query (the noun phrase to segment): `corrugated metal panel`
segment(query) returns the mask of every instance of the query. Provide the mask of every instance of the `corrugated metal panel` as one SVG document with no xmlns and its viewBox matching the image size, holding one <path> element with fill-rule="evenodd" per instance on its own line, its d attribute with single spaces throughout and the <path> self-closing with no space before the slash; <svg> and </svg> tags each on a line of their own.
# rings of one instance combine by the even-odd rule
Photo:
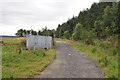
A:
<svg viewBox="0 0 120 80">
<path fill-rule="evenodd" d="M 27 38 L 26 42 L 27 40 L 27 45 L 26 43 L 27 47 L 28 48 L 32 47 L 39 48 L 47 48 L 48 49 L 52 47 L 52 37 L 48 36 L 40 36 L 36 35 L 38 36 L 32 35 L 28 35 L 26 36 Z"/>
</svg>

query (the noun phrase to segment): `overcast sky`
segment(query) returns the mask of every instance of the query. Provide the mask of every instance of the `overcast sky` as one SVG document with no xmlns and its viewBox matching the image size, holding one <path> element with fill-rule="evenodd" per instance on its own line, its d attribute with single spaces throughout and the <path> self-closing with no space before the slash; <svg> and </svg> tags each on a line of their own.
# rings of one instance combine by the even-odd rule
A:
<svg viewBox="0 0 120 80">
<path fill-rule="evenodd" d="M 14 35 L 17 31 L 17 30 L 22 28 L 23 29 L 32 29 L 37 31 L 47 26 L 48 29 L 56 29 L 58 26 L 58 24 L 62 24 L 62 23 L 67 21 L 69 19 L 67 18 L 72 18 L 74 14 L 74 16 L 78 16 L 79 12 L 87 8 L 90 8 L 93 3 L 95 2 L 99 2 L 99 0 L 0 0 L 0 35 Z"/>
</svg>

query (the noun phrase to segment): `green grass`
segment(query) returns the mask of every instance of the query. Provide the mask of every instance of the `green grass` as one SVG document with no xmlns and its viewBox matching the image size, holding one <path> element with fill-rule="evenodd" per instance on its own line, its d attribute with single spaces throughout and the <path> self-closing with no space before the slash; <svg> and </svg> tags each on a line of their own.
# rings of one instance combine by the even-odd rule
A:
<svg viewBox="0 0 120 80">
<path fill-rule="evenodd" d="M 0 79 L 2 79 L 2 54 L 1 56 L 2 52 L 2 47 L 0 45 Z"/>
<path fill-rule="evenodd" d="M 96 64 L 97 67 L 101 69 L 103 74 L 105 74 L 105 78 L 118 78 L 118 48 L 115 47 L 111 45 L 112 46 L 108 45 L 107 45 L 107 41 L 106 43 L 104 43 L 101 41 L 101 44 L 99 41 L 98 45 L 96 42 L 95 46 L 85 44 L 83 41 L 76 42 L 76 41 L 69 40 L 63 39 L 59 39 L 64 41 L 66 42 L 72 46 L 74 48 L 84 53 L 90 58 L 98 62 L 100 64 Z M 110 46 L 109 47 L 108 49 L 108 47 L 104 47 L 105 46 Z M 103 47 L 103 43 L 104 44 L 104 45 Z"/>
<path fill-rule="evenodd" d="M 3 50 L 2 51 L 2 66 L 3 64 L 2 78 L 11 78 L 9 77 L 18 78 L 28 78 L 33 77 L 37 75 L 40 75 L 41 71 L 43 71 L 46 66 L 52 61 L 55 55 L 54 52 L 54 48 L 50 49 L 46 51 L 43 49 L 38 49 L 35 51 L 28 49 L 30 50 L 24 50 L 22 49 L 20 54 L 19 55 L 19 50 L 20 46 L 14 45 L 11 44 L 20 43 L 20 40 L 22 39 L 18 39 L 6 40 L 7 39 L 3 40 L 5 44 L 3 45 L 2 46 Z"/>
</svg>

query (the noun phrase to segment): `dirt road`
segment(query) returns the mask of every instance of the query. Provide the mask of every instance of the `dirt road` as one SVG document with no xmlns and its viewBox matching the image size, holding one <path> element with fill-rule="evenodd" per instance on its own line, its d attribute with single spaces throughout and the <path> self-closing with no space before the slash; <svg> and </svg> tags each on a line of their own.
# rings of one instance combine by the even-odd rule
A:
<svg viewBox="0 0 120 80">
<path fill-rule="evenodd" d="M 56 59 L 45 69 L 46 70 L 42 72 L 41 75 L 36 78 L 100 78 L 104 77 L 99 69 L 95 66 L 96 62 L 88 58 L 82 53 L 78 51 L 73 48 L 68 44 L 62 41 L 57 41 L 57 45 L 55 49 Z"/>
</svg>

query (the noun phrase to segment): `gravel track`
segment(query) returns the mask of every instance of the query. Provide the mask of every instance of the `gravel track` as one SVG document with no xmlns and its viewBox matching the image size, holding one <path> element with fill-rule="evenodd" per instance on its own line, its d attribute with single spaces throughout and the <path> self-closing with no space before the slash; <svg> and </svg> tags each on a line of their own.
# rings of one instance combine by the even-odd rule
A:
<svg viewBox="0 0 120 80">
<path fill-rule="evenodd" d="M 92 60 L 91 59 L 86 57 L 85 54 L 84 54 L 73 48 L 68 44 L 62 41 L 57 41 L 57 44 L 55 50 L 56 57 L 54 61 L 49 65 L 45 69 L 42 73 L 40 73 L 42 74 L 35 78 L 103 78 L 104 76 L 100 70 L 101 69 L 99 69 L 95 66 L 96 62 Z"/>
</svg>

